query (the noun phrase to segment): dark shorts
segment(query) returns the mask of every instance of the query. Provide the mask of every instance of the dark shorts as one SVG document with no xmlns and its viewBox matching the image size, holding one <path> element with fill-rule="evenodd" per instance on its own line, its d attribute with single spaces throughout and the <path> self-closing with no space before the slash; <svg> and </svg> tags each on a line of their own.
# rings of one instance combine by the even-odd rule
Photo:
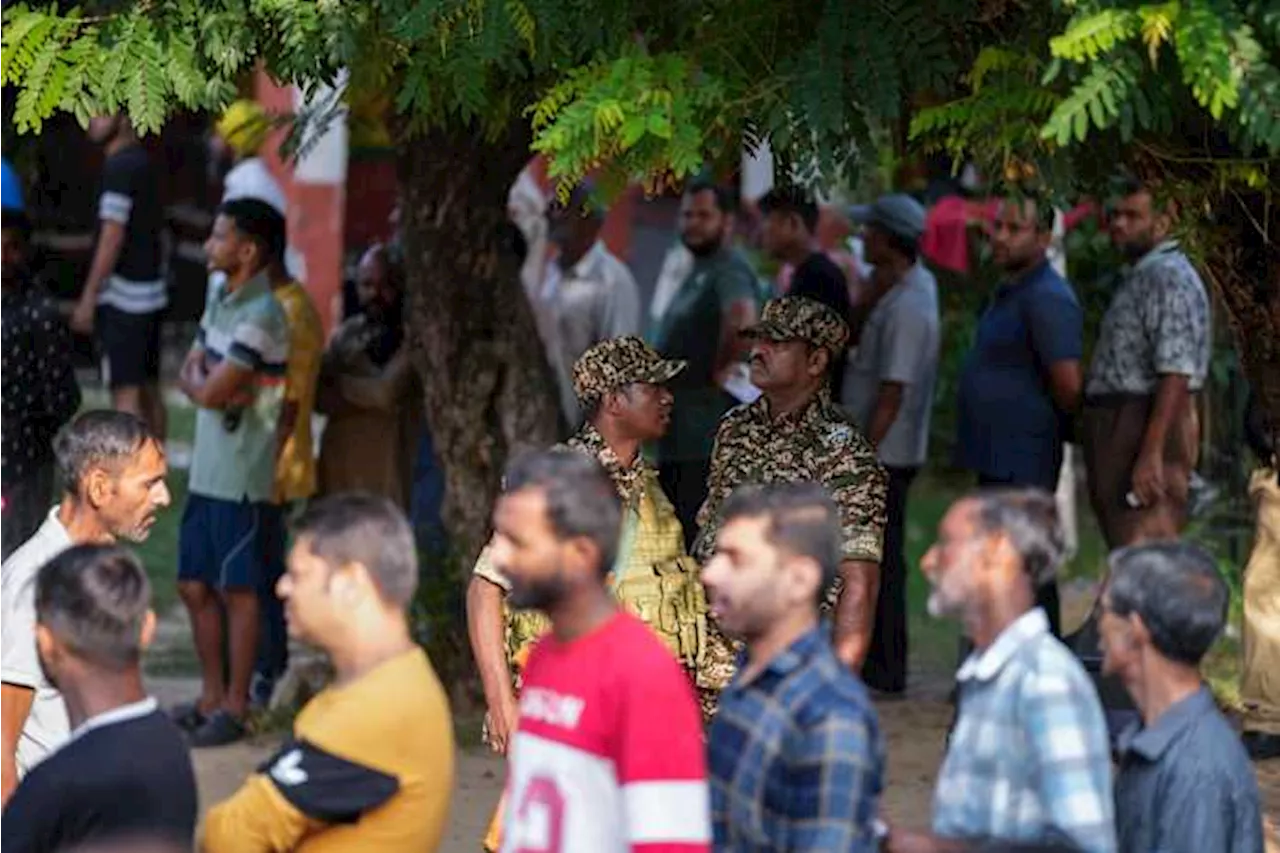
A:
<svg viewBox="0 0 1280 853">
<path fill-rule="evenodd" d="M 178 581 L 199 581 L 217 589 L 242 589 L 255 591 L 280 560 L 283 532 L 279 508 L 272 504 L 247 501 L 237 502 L 190 494 L 184 511 L 180 531 Z"/>
<path fill-rule="evenodd" d="M 98 308 L 95 322 L 97 339 L 101 348 L 103 380 L 112 389 L 157 384 L 160 374 L 161 328 L 162 313 L 131 314 L 109 305 L 103 305 Z"/>
</svg>

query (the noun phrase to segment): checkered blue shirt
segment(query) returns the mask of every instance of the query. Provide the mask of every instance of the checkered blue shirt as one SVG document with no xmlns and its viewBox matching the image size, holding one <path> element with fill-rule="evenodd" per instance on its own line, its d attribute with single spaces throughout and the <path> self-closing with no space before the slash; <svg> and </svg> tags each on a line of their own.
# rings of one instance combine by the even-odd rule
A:
<svg viewBox="0 0 1280 853">
<path fill-rule="evenodd" d="M 932 830 L 939 836 L 1029 842 L 1070 841 L 1085 853 L 1113 853 L 1116 849 L 1108 738 L 1104 717 L 1093 684 L 1075 656 L 1050 634 L 1044 612 L 1036 607 L 1008 626 L 985 652 L 969 656 L 957 675 L 960 685 L 960 713 L 936 787 Z"/>
<path fill-rule="evenodd" d="M 883 783 L 884 749 L 877 717 L 861 682 L 835 659 L 824 629 L 815 629 L 801 637 L 751 680 L 736 679 L 721 694 L 719 709 L 708 738 L 714 849 L 746 853 L 753 851 L 875 851 L 878 847 L 872 828 Z"/>
</svg>

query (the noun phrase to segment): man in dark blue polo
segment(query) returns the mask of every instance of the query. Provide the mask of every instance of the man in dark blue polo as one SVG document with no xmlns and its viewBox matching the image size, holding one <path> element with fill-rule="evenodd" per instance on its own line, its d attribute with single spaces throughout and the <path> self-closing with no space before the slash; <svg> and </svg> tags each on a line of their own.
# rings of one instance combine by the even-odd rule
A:
<svg viewBox="0 0 1280 853">
<path fill-rule="evenodd" d="M 980 320 L 975 341 L 962 373 L 959 390 L 957 464 L 977 474 L 979 486 L 1034 487 L 1055 492 L 1067 429 L 1081 399 L 1083 312 L 1071 287 L 1051 266 L 1046 256 L 1052 237 L 1053 207 L 1043 199 L 1026 195 L 1001 202 L 990 234 L 994 261 L 1007 274 Z M 1060 634 L 1057 582 L 1051 581 L 1037 592 L 1037 603 L 1046 610 L 1054 635 Z"/>
</svg>

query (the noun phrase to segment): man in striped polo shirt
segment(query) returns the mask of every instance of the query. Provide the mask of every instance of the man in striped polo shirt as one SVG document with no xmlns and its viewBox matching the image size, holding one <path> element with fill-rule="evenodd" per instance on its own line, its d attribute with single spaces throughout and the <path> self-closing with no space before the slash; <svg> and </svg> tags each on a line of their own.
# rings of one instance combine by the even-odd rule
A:
<svg viewBox="0 0 1280 853">
<path fill-rule="evenodd" d="M 180 386 L 198 408 L 187 503 L 180 532 L 179 593 L 189 612 L 202 671 L 202 694 L 195 703 L 175 710 L 176 721 L 190 732 L 195 747 L 224 745 L 242 738 L 259 632 L 257 585 L 279 527 L 263 523 L 271 511 L 278 447 L 276 432 L 282 404 L 289 345 L 287 319 L 269 284 L 269 263 L 284 240 L 284 219 L 260 199 L 238 199 L 222 204 L 205 248 L 211 270 L 224 272 L 227 278 L 210 296 L 196 340 L 181 370 Z M 224 680 L 222 609 L 227 615 L 229 678 Z"/>
<path fill-rule="evenodd" d="M 86 282 L 71 320 L 72 328 L 81 334 L 95 334 L 102 354 L 103 381 L 112 389 L 113 408 L 142 417 L 161 442 L 165 439 L 166 417 L 159 386 L 162 314 L 168 303 L 162 256 L 163 213 L 157 172 L 129 121 L 122 115 L 92 118 L 88 136 L 105 150 L 94 254 Z"/>
</svg>

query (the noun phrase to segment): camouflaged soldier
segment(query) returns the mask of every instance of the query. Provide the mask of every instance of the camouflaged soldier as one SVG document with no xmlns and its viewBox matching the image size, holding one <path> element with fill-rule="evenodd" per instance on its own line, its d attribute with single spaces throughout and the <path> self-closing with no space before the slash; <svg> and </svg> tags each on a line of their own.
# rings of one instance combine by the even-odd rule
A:
<svg viewBox="0 0 1280 853">
<path fill-rule="evenodd" d="M 838 581 L 828 593 L 824 611 L 834 610 L 836 656 L 852 668 L 860 667 L 870 644 L 886 515 L 887 476 L 873 449 L 849 414 L 832 403 L 828 381 L 830 360 L 842 357 L 850 333 L 845 322 L 828 307 L 805 297 L 789 296 L 771 300 L 764 308 L 760 322 L 742 332 L 753 339 L 749 363 L 752 382 L 763 392 L 755 402 L 731 409 L 720 421 L 712 457 L 707 499 L 697 516 L 700 530 L 692 550 L 701 565 L 714 553 L 722 503 L 739 485 L 813 480 L 828 489 L 841 512 L 842 560 Z M 713 627 L 713 641 L 701 672 L 705 712 L 711 692 L 723 688 L 733 674 L 735 657 L 732 647 Z"/>
<path fill-rule="evenodd" d="M 622 606 L 646 622 L 695 678 L 707 644 L 705 603 L 695 561 L 685 553 L 682 526 L 658 481 L 657 471 L 641 454 L 642 443 L 659 439 L 669 426 L 673 397 L 664 385 L 685 368 L 685 362 L 665 360 L 638 337 L 628 336 L 602 342 L 588 349 L 573 366 L 574 390 L 586 417 L 585 425 L 564 445 L 598 459 L 612 479 L 623 501 L 625 526 L 610 585 Z M 509 611 L 504 602 L 508 582 L 488 559 L 488 548 L 478 558 L 468 592 L 468 622 L 473 652 L 480 669 L 488 708 L 485 737 L 495 751 L 504 752 L 516 726 L 519 674 L 532 643 L 550 625 L 541 613 Z M 497 848 L 496 821 L 484 846 Z"/>
</svg>

